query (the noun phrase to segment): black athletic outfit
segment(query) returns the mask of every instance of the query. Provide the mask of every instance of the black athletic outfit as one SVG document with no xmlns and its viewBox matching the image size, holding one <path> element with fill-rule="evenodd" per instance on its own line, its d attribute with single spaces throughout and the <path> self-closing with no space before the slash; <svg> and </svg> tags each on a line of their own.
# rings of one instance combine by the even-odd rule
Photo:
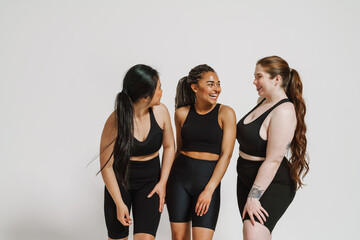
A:
<svg viewBox="0 0 360 240">
<path fill-rule="evenodd" d="M 295 183 L 291 178 L 289 173 L 288 160 L 284 157 L 273 180 L 265 191 L 260 199 L 261 206 L 268 212 L 269 217 L 266 217 L 266 222 L 263 223 L 271 232 L 280 218 L 292 201 L 295 195 Z M 266 157 L 266 153 L 267 141 L 262 139 L 259 134 L 262 123 L 271 111 L 282 103 L 290 102 L 289 98 L 281 100 L 250 123 L 244 125 L 244 119 L 259 106 L 264 102 L 264 99 L 238 122 L 237 127 L 237 139 L 239 142 L 241 151 L 249 155 L 261 157 Z M 254 161 L 243 159 L 240 155 L 237 164 L 237 170 L 238 174 L 237 183 L 237 190 L 238 204 L 241 215 L 242 216 L 249 192 L 251 189 L 257 175 L 259 169 L 263 161 Z M 250 218 L 247 213 L 243 221 Z M 254 219 L 259 222 L 256 216 Z"/>
<path fill-rule="evenodd" d="M 215 230 L 219 212 L 220 204 L 220 183 L 214 192 L 207 213 L 202 216 L 197 216 L 195 212 L 195 208 L 199 195 L 204 189 L 211 177 L 218 161 L 211 161 L 196 159 L 180 154 L 174 161 L 167 185 L 167 192 L 166 201 L 169 214 L 170 222 L 187 222 L 192 221 L 192 226 L 208 228 Z M 189 112 L 181 130 L 182 147 L 180 151 L 189 151 L 214 153 L 220 155 L 223 132 L 218 123 L 218 115 L 220 104 L 217 104 L 208 114 L 201 115 L 196 112 L 194 105 L 191 105 Z"/>
<path fill-rule="evenodd" d="M 157 194 L 154 194 L 151 198 L 147 198 L 147 196 L 153 189 L 160 179 L 160 164 L 159 155 L 149 161 L 130 161 L 129 189 L 125 189 L 120 182 L 118 183 L 123 201 L 127 205 L 129 212 L 132 206 L 133 212 L 134 234 L 139 233 L 147 233 L 155 236 L 160 219 L 159 204 L 159 198 Z M 147 138 L 142 143 L 135 138 L 134 139 L 134 148 L 132 152 L 132 156 L 143 156 L 151 154 L 158 151 L 162 145 L 163 131 L 158 125 L 155 119 L 152 109 L 150 107 L 149 110 L 151 125 Z M 105 219 L 109 237 L 113 239 L 119 239 L 128 236 L 129 230 L 129 226 L 123 226 L 117 218 L 116 205 L 106 187 L 105 188 L 105 199 L 104 203 Z"/>
</svg>

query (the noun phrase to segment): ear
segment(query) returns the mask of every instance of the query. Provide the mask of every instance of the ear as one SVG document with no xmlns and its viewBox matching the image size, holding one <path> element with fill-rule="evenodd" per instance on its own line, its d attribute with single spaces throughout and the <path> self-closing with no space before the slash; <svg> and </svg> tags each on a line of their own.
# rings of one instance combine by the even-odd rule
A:
<svg viewBox="0 0 360 240">
<path fill-rule="evenodd" d="M 196 84 L 191 84 L 191 87 L 192 89 L 195 93 L 198 92 L 198 85 Z"/>
<path fill-rule="evenodd" d="M 151 100 L 150 96 L 146 97 L 144 97 L 141 99 L 143 103 L 145 103 L 146 104 L 150 102 Z"/>
<path fill-rule="evenodd" d="M 275 86 L 276 86 L 280 84 L 281 84 L 282 80 L 282 77 L 279 75 L 277 75 L 274 80 L 275 80 Z"/>
</svg>

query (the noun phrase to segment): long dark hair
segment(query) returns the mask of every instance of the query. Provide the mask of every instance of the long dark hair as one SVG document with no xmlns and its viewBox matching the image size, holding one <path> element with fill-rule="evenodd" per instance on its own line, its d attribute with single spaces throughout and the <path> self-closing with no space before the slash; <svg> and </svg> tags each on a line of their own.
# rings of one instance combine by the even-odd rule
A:
<svg viewBox="0 0 360 240">
<path fill-rule="evenodd" d="M 211 67 L 205 64 L 203 64 L 195 67 L 189 72 L 188 76 L 186 76 L 180 79 L 177 86 L 175 101 L 175 109 L 177 109 L 181 107 L 191 105 L 195 103 L 196 101 L 195 94 L 191 87 L 191 84 L 197 84 L 200 79 L 201 79 L 203 74 L 209 72 L 215 72 Z"/>
<path fill-rule="evenodd" d="M 294 136 L 290 145 L 291 153 L 291 158 L 289 159 L 290 169 L 290 175 L 295 182 L 298 189 L 303 186 L 302 180 L 308 172 L 309 170 L 308 158 L 306 150 L 307 146 L 306 131 L 306 125 L 304 119 L 306 112 L 306 106 L 302 94 L 302 83 L 299 74 L 295 69 L 291 69 L 285 60 L 277 56 L 270 56 L 259 60 L 257 63 L 263 67 L 266 72 L 270 74 L 271 78 L 275 78 L 278 75 L 282 77 L 282 87 L 285 91 L 288 98 L 294 104 L 297 120 L 297 124 Z"/>
<path fill-rule="evenodd" d="M 149 97 L 151 100 L 155 92 L 158 80 L 159 80 L 158 72 L 149 66 L 141 64 L 138 64 L 129 69 L 124 78 L 123 83 L 123 90 L 119 93 L 117 95 L 115 103 L 115 116 L 116 120 L 117 134 L 115 140 L 114 148 L 112 153 L 106 164 L 102 167 L 100 171 L 104 168 L 113 155 L 114 159 L 113 168 L 118 181 L 125 187 L 128 188 L 129 171 L 130 159 L 133 146 L 133 140 L 134 126 L 133 121 L 134 114 L 133 103 L 136 103 L 140 99 Z"/>
</svg>

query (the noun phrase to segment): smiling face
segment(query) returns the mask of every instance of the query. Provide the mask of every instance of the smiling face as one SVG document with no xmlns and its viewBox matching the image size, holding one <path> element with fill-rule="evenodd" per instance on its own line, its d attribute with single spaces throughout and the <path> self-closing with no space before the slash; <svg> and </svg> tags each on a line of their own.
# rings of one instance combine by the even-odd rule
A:
<svg viewBox="0 0 360 240">
<path fill-rule="evenodd" d="M 221 92 L 221 89 L 220 82 L 216 73 L 214 72 L 205 72 L 200 79 L 197 84 L 192 84 L 191 87 L 195 93 L 197 101 L 202 101 L 207 102 L 210 104 L 216 104 L 219 96 Z"/>
<path fill-rule="evenodd" d="M 277 79 L 275 78 L 271 79 L 271 77 L 269 73 L 265 72 L 264 68 L 260 65 L 258 65 L 260 64 L 256 65 L 255 73 L 254 74 L 255 78 L 253 82 L 253 83 L 255 86 L 259 96 L 264 97 L 265 97 L 272 93 L 276 87 Z"/>
</svg>

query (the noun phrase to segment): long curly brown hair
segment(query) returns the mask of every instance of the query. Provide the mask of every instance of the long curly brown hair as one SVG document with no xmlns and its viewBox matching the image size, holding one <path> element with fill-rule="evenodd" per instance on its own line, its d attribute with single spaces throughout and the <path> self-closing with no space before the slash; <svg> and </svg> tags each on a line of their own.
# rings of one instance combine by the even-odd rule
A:
<svg viewBox="0 0 360 240">
<path fill-rule="evenodd" d="M 302 94 L 303 86 L 299 74 L 295 69 L 291 69 L 285 60 L 277 56 L 271 56 L 260 59 L 257 63 L 264 68 L 265 71 L 270 74 L 271 78 L 275 78 L 278 75 L 282 77 L 282 87 L 285 91 L 287 96 L 294 106 L 295 107 L 297 122 L 295 133 L 290 145 L 291 152 L 291 156 L 289 160 L 290 175 L 296 184 L 297 190 L 304 185 L 302 181 L 308 172 L 309 170 L 309 158 L 306 151 L 307 146 L 306 131 L 306 125 L 304 119 L 306 112 L 306 106 Z"/>
</svg>

